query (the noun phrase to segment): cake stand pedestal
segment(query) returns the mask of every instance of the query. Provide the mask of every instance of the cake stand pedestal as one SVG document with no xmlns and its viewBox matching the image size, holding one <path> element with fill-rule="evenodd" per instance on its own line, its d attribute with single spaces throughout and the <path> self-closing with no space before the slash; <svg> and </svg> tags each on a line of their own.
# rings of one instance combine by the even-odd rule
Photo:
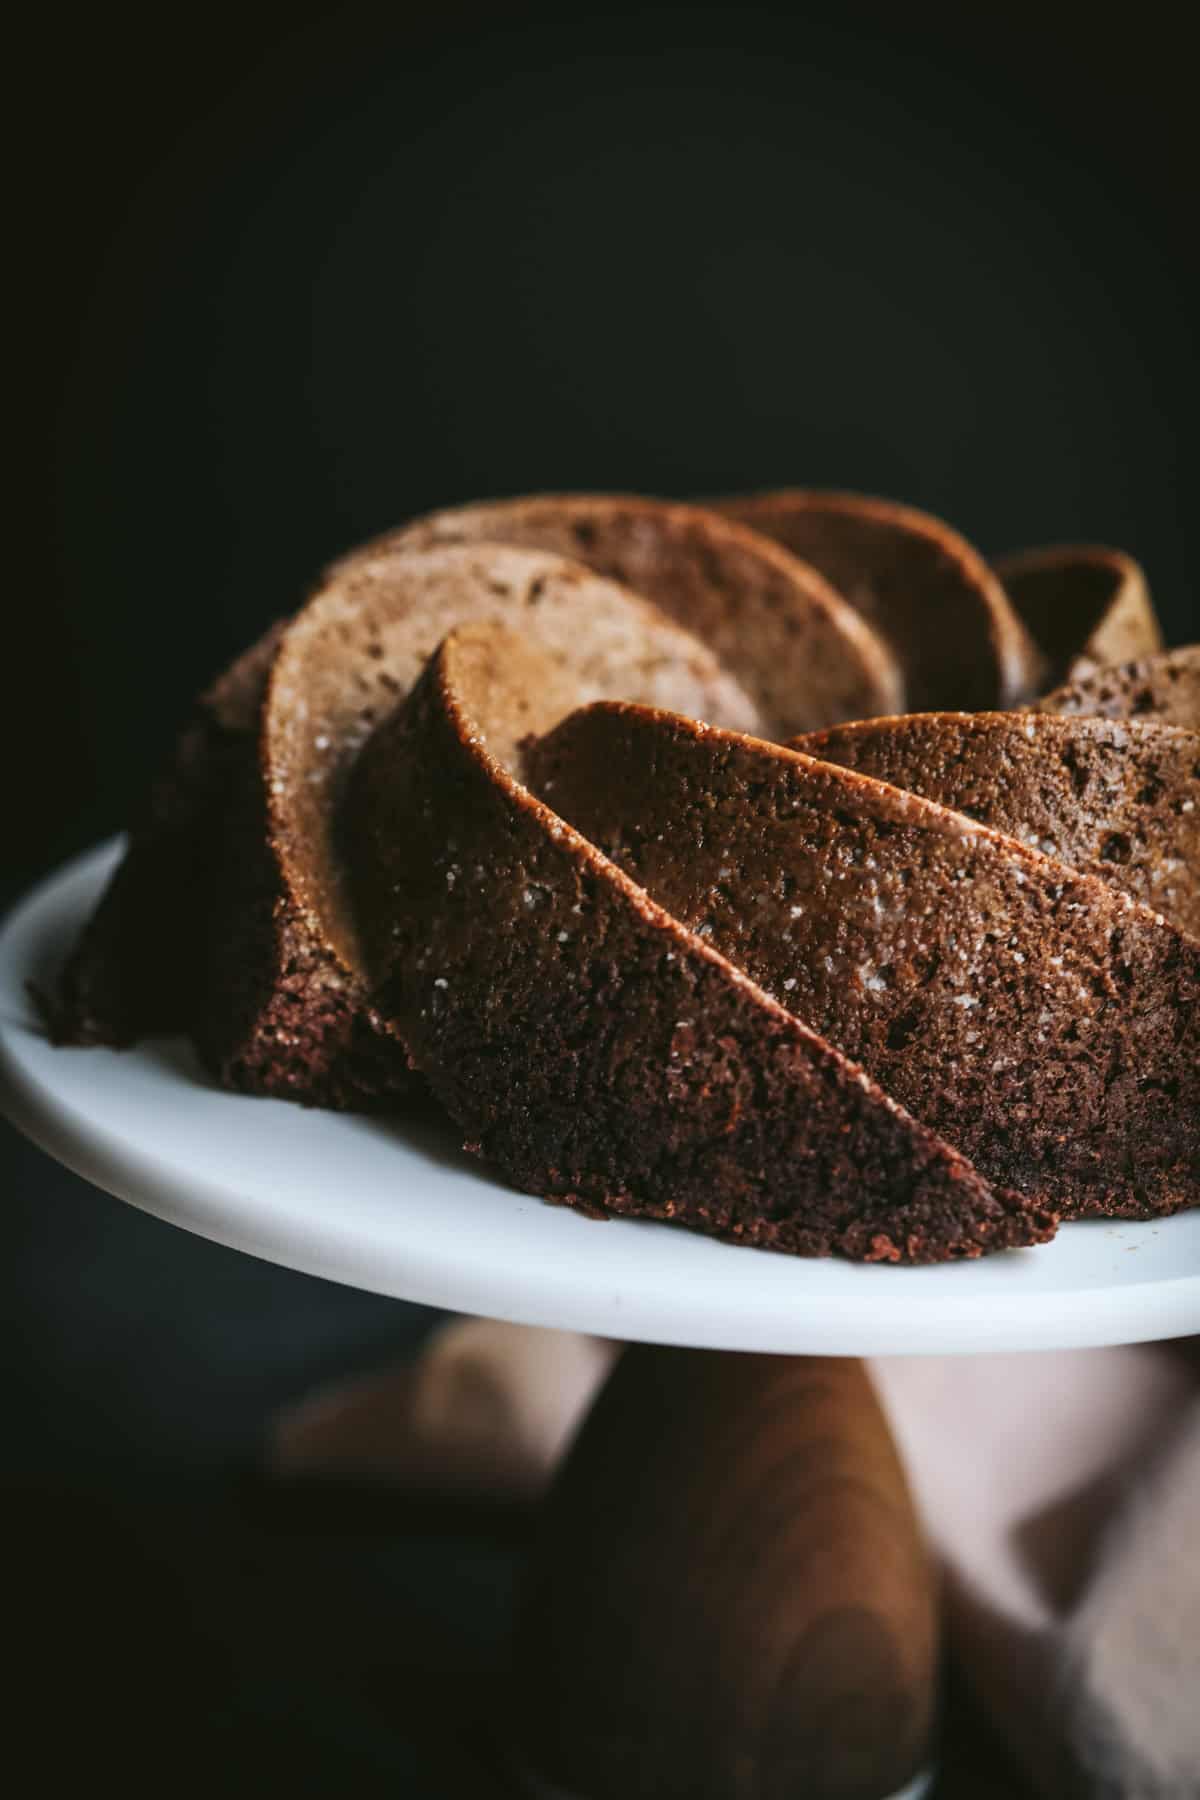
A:
<svg viewBox="0 0 1200 1800">
<path fill-rule="evenodd" d="M 535 1791 L 615 1800 L 731 1800 L 742 1795 L 867 1800 L 924 1792 L 938 1685 L 937 1585 L 887 1424 L 860 1360 L 801 1358 L 635 1346 L 624 1351 L 564 1463 L 540 1521 L 519 1629 L 509 1718 Z"/>
<path fill-rule="evenodd" d="M 102 1188 L 185 1229 L 304 1272 L 455 1311 L 590 1332 L 645 1347 L 626 1352 L 571 1455 L 549 1506 L 522 1628 L 521 1669 L 554 1699 L 554 1717 L 522 1714 L 519 1745 L 540 1778 L 580 1785 L 589 1799 L 794 1793 L 877 1800 L 910 1777 L 927 1734 L 934 1649 L 932 1583 L 890 1438 L 860 1364 L 837 1357 L 1059 1348 L 1132 1342 L 1200 1333 L 1200 1212 L 1148 1224 L 1073 1224 L 1048 1246 L 963 1264 L 911 1269 L 805 1261 L 724 1245 L 669 1227 L 628 1220 L 596 1222 L 505 1189 L 436 1122 L 343 1117 L 216 1090 L 181 1042 L 149 1042 L 127 1052 L 53 1049 L 39 1027 L 26 984 L 49 985 L 120 850 L 111 844 L 78 859 L 32 893 L 0 932 L 0 1107 L 45 1150 Z"/>
</svg>

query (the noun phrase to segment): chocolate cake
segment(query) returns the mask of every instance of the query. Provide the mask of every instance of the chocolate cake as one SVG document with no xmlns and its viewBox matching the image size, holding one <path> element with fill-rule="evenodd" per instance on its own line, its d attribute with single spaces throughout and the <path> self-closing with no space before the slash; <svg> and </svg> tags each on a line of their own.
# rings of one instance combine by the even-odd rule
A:
<svg viewBox="0 0 1200 1800">
<path fill-rule="evenodd" d="M 673 915 L 515 777 L 504 755 L 517 696 L 542 692 L 546 663 L 537 651 L 494 625 L 480 625 L 447 638 L 409 702 L 372 739 L 354 770 L 349 817 L 356 841 L 353 877 L 375 996 L 471 1143 L 523 1188 L 586 1206 L 685 1223 L 738 1241 L 805 1253 L 916 1261 L 1039 1241 L 1052 1220 L 1014 1197 L 993 1192 L 964 1158 L 898 1107 L 855 1065 Z"/>
<path fill-rule="evenodd" d="M 195 1030 L 203 1012 L 208 916 L 237 870 L 225 850 L 228 822 L 236 797 L 254 783 L 257 721 L 267 672 L 284 625 L 280 621 L 199 696 L 166 765 L 157 774 L 131 827 L 129 848 L 64 969 L 58 994 L 43 999 L 52 1033 L 64 1042 L 127 1046 L 143 1036 Z"/>
<path fill-rule="evenodd" d="M 879 630 L 897 654 L 904 672 L 907 708 L 958 706 L 969 709 L 1014 705 L 1035 692 L 1046 671 L 1047 659 L 1012 606 L 997 577 L 965 539 L 941 522 L 912 508 L 850 494 L 787 490 L 715 501 L 720 513 L 768 536 L 817 569 Z"/>
<path fill-rule="evenodd" d="M 1162 648 L 1162 640 L 1143 571 L 1135 561 L 1120 551 L 1100 546 L 1065 546 L 1021 552 L 998 559 L 993 565 L 1009 599 L 1047 659 L 1047 684 L 1074 680 L 1098 666 L 1107 666 L 1153 654 Z"/>
<path fill-rule="evenodd" d="M 367 556 L 395 547 L 488 541 L 534 546 L 570 556 L 627 585 L 702 638 L 754 696 L 769 735 L 782 735 L 842 719 L 904 710 L 904 687 L 897 659 L 868 620 L 812 567 L 761 535 L 704 509 L 628 496 L 539 496 L 455 508 L 422 518 L 367 549 Z"/>
<path fill-rule="evenodd" d="M 1088 716 L 1051 717 L 1038 714 L 952 713 L 859 722 L 794 739 L 792 747 L 936 801 L 1086 873 L 1098 876 L 1196 936 L 1200 931 L 1200 736 L 1194 731 L 1148 719 L 1123 722 Z"/>
<path fill-rule="evenodd" d="M 1200 1114 L 1200 945 L 1114 887 L 916 794 L 779 746 L 624 704 L 578 710 L 534 749 L 529 784 L 662 907 L 865 1069 L 880 1086 L 967 1154 L 990 1180 L 1056 1203 L 1064 1215 L 1134 1216 L 1173 1210 L 1196 1186 Z"/>
<path fill-rule="evenodd" d="M 364 989 L 353 920 L 344 902 L 335 820 L 343 775 L 371 728 L 406 693 L 450 622 L 488 615 L 536 618 L 539 639 L 572 665 L 571 700 L 632 691 L 686 710 L 749 725 L 759 717 L 752 702 L 703 645 L 630 593 L 576 565 L 542 553 L 491 546 L 484 553 L 465 547 L 376 558 L 345 568 L 319 589 L 304 609 L 238 665 L 236 710 L 214 756 L 211 726 L 199 752 L 185 738 L 164 788 L 169 792 L 204 790 L 196 833 L 174 826 L 190 809 L 175 801 L 170 834 L 140 833 L 68 969 L 56 1029 L 63 1038 L 126 1042 L 146 1029 L 139 976 L 120 981 L 107 971 L 129 966 L 140 917 L 166 910 L 182 892 L 179 840 L 196 846 L 193 863 L 205 876 L 184 903 L 199 913 L 191 1016 L 184 992 L 153 1023 L 189 1028 L 205 1060 L 226 1086 L 337 1107 L 389 1106 L 415 1092 L 408 1063 Z M 214 847 L 208 824 L 219 810 L 221 843 Z M 241 731 L 248 713 L 258 729 Z"/>
<path fill-rule="evenodd" d="M 1039 710 L 1068 715 L 1101 716 L 1117 719 L 1153 718 L 1195 729 L 1200 728 L 1200 646 L 1188 646 L 1109 666 L 1082 671 L 1039 701 Z"/>
<path fill-rule="evenodd" d="M 910 509 L 850 496 L 786 492 L 703 507 L 617 496 L 540 496 L 434 513 L 340 560 L 293 619 L 275 628 L 199 701 L 47 1013 L 59 1041 L 125 1044 L 150 1031 L 185 1031 L 224 1085 L 339 1108 L 445 1107 L 469 1143 L 519 1187 L 591 1210 L 671 1220 L 750 1245 L 885 1260 L 941 1260 L 1042 1241 L 1062 1215 L 1149 1216 L 1200 1202 L 1197 1024 L 1197 653 L 1162 653 L 1142 573 L 1114 551 L 1056 550 L 989 565 L 953 531 Z"/>
</svg>

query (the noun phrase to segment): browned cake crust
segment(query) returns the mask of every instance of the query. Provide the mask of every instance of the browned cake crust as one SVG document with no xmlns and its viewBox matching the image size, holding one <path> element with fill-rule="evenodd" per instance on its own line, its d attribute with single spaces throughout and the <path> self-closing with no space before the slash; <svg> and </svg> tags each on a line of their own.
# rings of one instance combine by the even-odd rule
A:
<svg viewBox="0 0 1200 1800">
<path fill-rule="evenodd" d="M 942 713 L 860 722 L 795 739 L 791 747 L 938 801 L 1078 869 L 1107 881 L 1194 935 L 1200 935 L 1200 734 L 1150 719 L 1127 722 L 1030 714 Z"/>
<path fill-rule="evenodd" d="M 576 713 L 529 754 L 528 780 L 672 915 L 867 1070 L 887 1092 L 974 1160 L 987 1177 L 1074 1215 L 1150 1216 L 1200 1202 L 1200 946 L 1120 892 L 933 802 L 798 753 L 647 709 L 611 704 Z"/>
<path fill-rule="evenodd" d="M 281 621 L 202 695 L 165 771 L 155 784 L 130 846 L 64 971 L 59 994 L 46 1009 L 58 1042 L 127 1045 L 146 1035 L 186 1032 L 221 1084 L 237 1090 L 299 1098 L 310 1104 L 359 1109 L 408 1101 L 424 1090 L 409 1073 L 406 1059 L 366 1007 L 327 980 L 327 957 L 281 905 L 277 871 L 268 847 L 259 740 L 267 679 L 287 626 Z"/>
<path fill-rule="evenodd" d="M 1096 666 L 1114 664 L 1154 654 L 1162 648 L 1162 638 L 1144 574 L 1138 563 L 1121 551 L 1102 546 L 1068 545 L 1017 552 L 996 560 L 994 568 L 1012 604 L 1046 659 L 1046 684 L 1073 681 Z"/>
<path fill-rule="evenodd" d="M 254 781 L 257 728 L 267 670 L 283 629 L 282 621 L 246 652 L 199 699 L 130 831 L 130 845 L 65 967 L 57 994 L 43 1001 L 50 1030 L 57 1042 L 128 1045 L 142 1036 L 190 1029 L 203 1008 L 202 948 L 207 940 L 207 920 L 229 867 L 224 842 L 233 797 Z"/>
<path fill-rule="evenodd" d="M 814 569 L 765 537 L 702 508 L 638 497 L 587 494 L 537 496 L 448 509 L 420 519 L 349 559 L 349 565 L 400 544 L 419 547 L 488 541 L 541 548 L 574 558 L 631 588 L 703 640 L 756 700 L 763 732 L 774 738 L 843 719 L 899 710 L 903 703 L 902 677 L 896 659 L 870 624 Z"/>
<path fill-rule="evenodd" d="M 518 781 L 488 748 L 497 694 L 537 691 L 542 664 L 530 649 L 492 625 L 455 633 L 438 652 L 409 702 L 377 731 L 353 770 L 349 798 L 357 908 L 375 997 L 471 1143 L 523 1188 L 581 1206 L 685 1223 L 733 1240 L 798 1252 L 893 1260 L 942 1260 L 1042 1239 L 1053 1226 L 1049 1215 L 990 1187 L 965 1159 L 886 1097 L 864 1073 L 661 907 Z"/>
<path fill-rule="evenodd" d="M 1123 664 L 1095 669 L 1057 688 L 1037 703 L 1037 710 L 1063 715 L 1088 715 L 1122 719 L 1149 718 L 1200 730 L 1200 645 L 1170 650 Z"/>
<path fill-rule="evenodd" d="M 772 538 L 822 572 L 838 592 L 864 615 L 895 649 L 904 673 L 908 709 L 955 707 L 969 709 L 1013 706 L 1038 691 L 1044 673 L 1041 655 L 993 572 L 965 539 L 941 522 L 912 508 L 856 494 L 788 489 L 709 502 L 714 509 Z"/>
</svg>

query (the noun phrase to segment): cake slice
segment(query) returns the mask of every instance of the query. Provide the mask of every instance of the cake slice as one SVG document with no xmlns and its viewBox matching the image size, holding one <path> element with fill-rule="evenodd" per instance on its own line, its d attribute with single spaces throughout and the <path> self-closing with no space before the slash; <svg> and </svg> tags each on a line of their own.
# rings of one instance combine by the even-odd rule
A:
<svg viewBox="0 0 1200 1800">
<path fill-rule="evenodd" d="M 351 567 L 400 544 L 418 547 L 487 541 L 536 547 L 572 557 L 633 589 L 700 638 L 755 699 L 766 736 L 783 736 L 843 719 L 899 710 L 905 701 L 898 663 L 874 628 L 814 570 L 771 541 L 712 512 L 679 503 L 612 495 L 548 495 L 456 507 L 417 520 L 348 559 Z"/>
<path fill-rule="evenodd" d="M 1162 637 L 1142 568 L 1124 552 L 1106 547 L 1065 545 L 1022 551 L 997 559 L 993 566 L 1012 604 L 1046 659 L 1045 682 L 1056 684 L 1075 679 L 1095 666 L 1119 663 L 1153 654 L 1162 649 Z"/>
<path fill-rule="evenodd" d="M 233 798 L 255 779 L 259 715 L 267 673 L 284 626 L 281 620 L 201 694 L 131 828 L 129 846 L 66 963 L 56 994 L 39 996 L 51 1035 L 58 1043 L 129 1045 L 144 1036 L 189 1031 L 204 1005 L 205 972 L 203 950 L 208 940 L 208 922 L 228 867 L 223 841 Z"/>
<path fill-rule="evenodd" d="M 1038 691 L 1045 673 L 1041 654 L 994 573 L 964 538 L 940 521 L 907 506 L 854 494 L 788 489 L 707 502 L 717 511 L 775 540 L 821 572 L 836 590 L 869 620 L 896 652 L 904 673 L 908 710 L 956 707 L 971 710 L 1015 705 Z"/>
<path fill-rule="evenodd" d="M 528 781 L 573 825 L 667 911 L 868 1072 L 893 1097 L 970 1158 L 986 1176 L 1073 1216 L 1148 1217 L 1200 1203 L 1200 945 L 1124 894 L 947 808 L 849 770 L 697 722 L 615 702 L 575 714 L 529 752 Z"/>
<path fill-rule="evenodd" d="M 352 771 L 345 820 L 357 846 L 352 871 L 354 907 L 374 1004 L 393 1026 L 469 1141 L 521 1188 L 582 1207 L 682 1223 L 724 1238 L 811 1255 L 837 1253 L 865 1259 L 937 1261 L 1045 1239 L 1054 1225 L 1047 1211 L 989 1186 L 965 1158 L 886 1096 L 867 1075 L 645 891 L 520 781 L 512 767 L 513 709 L 546 685 L 546 663 L 537 646 L 492 624 L 460 629 L 443 643 L 407 704 L 378 727 Z M 691 845 L 664 821 L 665 854 Z"/>
<path fill-rule="evenodd" d="M 1087 671 L 1068 681 L 1037 702 L 1037 710 L 1062 715 L 1102 716 L 1117 719 L 1151 718 L 1200 730 L 1200 645 L 1190 645 L 1120 664 Z"/>
<path fill-rule="evenodd" d="M 853 723 L 793 740 L 792 748 L 935 800 L 1078 869 L 1103 879 L 1162 914 L 1181 929 L 1200 936 L 1200 734 L 1150 719 L 1129 722 L 1023 713 L 939 713 Z"/>
</svg>

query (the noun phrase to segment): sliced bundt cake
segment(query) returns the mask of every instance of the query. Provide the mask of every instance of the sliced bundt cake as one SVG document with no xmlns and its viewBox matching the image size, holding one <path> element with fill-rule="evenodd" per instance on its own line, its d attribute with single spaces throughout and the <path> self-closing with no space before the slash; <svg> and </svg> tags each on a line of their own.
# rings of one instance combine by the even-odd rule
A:
<svg viewBox="0 0 1200 1800">
<path fill-rule="evenodd" d="M 342 559 L 294 618 L 275 627 L 202 696 L 46 1011 L 60 1042 L 127 1044 L 147 1032 L 185 1031 L 224 1085 L 334 1107 L 395 1108 L 436 1095 L 470 1142 L 520 1186 L 585 1207 L 676 1220 L 746 1243 L 878 1259 L 935 1260 L 1041 1241 L 1061 1214 L 1160 1214 L 1197 1200 L 1198 652 L 1162 652 L 1143 577 L 1119 552 L 1068 548 L 988 564 L 938 520 L 883 501 L 791 490 L 701 507 L 621 496 L 548 495 L 434 513 Z"/>
</svg>

